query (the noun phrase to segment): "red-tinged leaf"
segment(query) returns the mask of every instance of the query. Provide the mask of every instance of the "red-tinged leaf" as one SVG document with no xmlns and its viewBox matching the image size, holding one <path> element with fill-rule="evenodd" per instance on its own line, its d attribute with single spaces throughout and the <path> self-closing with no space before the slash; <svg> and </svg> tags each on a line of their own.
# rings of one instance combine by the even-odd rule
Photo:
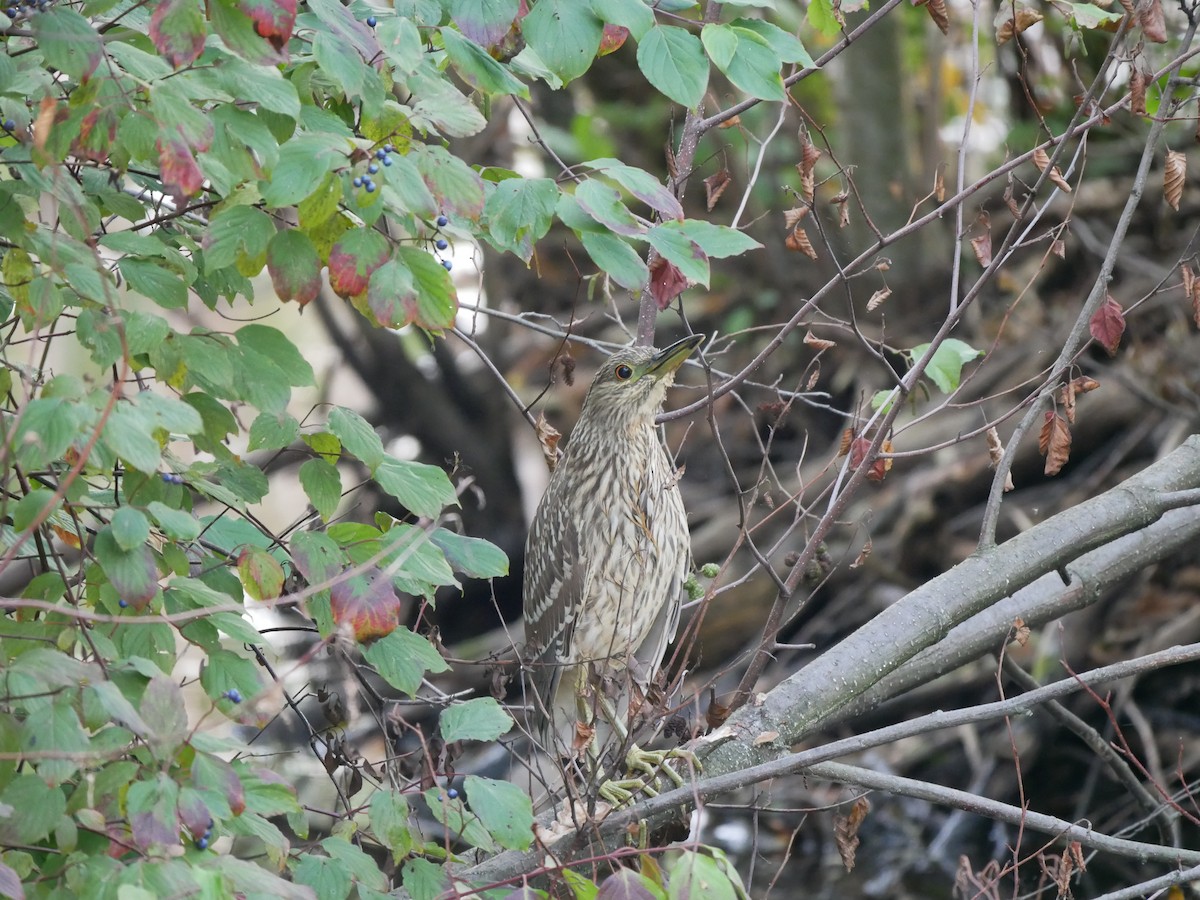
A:
<svg viewBox="0 0 1200 900">
<path fill-rule="evenodd" d="M 606 24 L 603 29 L 602 36 L 597 56 L 604 56 L 614 52 L 622 47 L 629 36 L 629 30 L 622 26 Z"/>
<path fill-rule="evenodd" d="M 80 125 L 80 132 L 73 145 L 73 149 L 76 154 L 92 162 L 106 163 L 116 138 L 120 119 L 112 107 L 107 105 L 94 108 L 85 115 Z"/>
<path fill-rule="evenodd" d="M 240 0 L 210 0 L 206 4 L 214 29 L 228 48 L 242 58 L 255 65 L 276 65 L 288 62 L 285 45 L 276 43 L 278 36 L 269 39 L 258 33 L 259 22 L 252 18 L 248 7 L 256 5 L 252 3 L 243 4 Z M 267 12 L 262 20 L 269 21 L 272 17 Z"/>
<path fill-rule="evenodd" d="M 871 441 L 865 437 L 860 436 L 855 438 L 850 442 L 849 451 L 850 457 L 849 462 L 850 468 L 856 468 L 860 466 L 866 457 L 871 445 Z"/>
<path fill-rule="evenodd" d="M 371 568 L 364 573 L 340 580 L 331 588 L 331 609 L 334 621 L 339 628 L 348 627 L 358 642 L 365 642 L 387 636 L 398 627 L 401 602 L 390 580 L 378 568 Z"/>
<path fill-rule="evenodd" d="M 193 788 L 183 787 L 180 791 L 178 806 L 178 815 L 185 828 L 191 835 L 193 840 L 200 839 L 207 832 L 209 825 L 213 818 L 200 793 Z"/>
<path fill-rule="evenodd" d="M 1104 347 L 1110 356 L 1115 356 L 1126 326 L 1124 313 L 1122 307 L 1110 294 L 1105 301 L 1091 318 L 1089 329 L 1093 338 Z"/>
<path fill-rule="evenodd" d="M 509 33 L 519 13 L 519 0 L 493 0 L 495 2 L 454 4 L 452 14 L 452 19 L 464 36 L 483 47 L 490 47 L 496 45 Z"/>
<path fill-rule="evenodd" d="M 239 575 L 247 594 L 256 600 L 273 599 L 277 598 L 282 594 L 284 574 L 281 564 L 264 549 L 248 546 L 238 555 L 237 566 Z"/>
<path fill-rule="evenodd" d="M 244 787 L 237 773 L 229 763 L 212 754 L 205 752 L 197 752 L 191 766 L 191 783 L 202 792 L 212 791 L 216 796 L 224 798 L 234 816 L 240 815 L 245 809 L 245 798 Z"/>
<path fill-rule="evenodd" d="M 679 268 L 661 256 L 652 265 L 650 271 L 650 288 L 659 310 L 665 310 L 674 299 L 688 287 L 688 281 Z"/>
<path fill-rule="evenodd" d="M 286 56 L 285 47 L 292 34 L 296 19 L 297 7 L 297 0 L 241 0 L 241 8 L 252 20 L 257 34 L 268 41 L 276 50 Z"/>
<path fill-rule="evenodd" d="M 595 900 L 650 900 L 662 894 L 661 888 L 645 876 L 630 869 L 620 869 L 601 882 Z"/>
<path fill-rule="evenodd" d="M 155 47 L 175 69 L 179 69 L 195 61 L 203 52 L 206 34 L 205 24 L 200 5 L 193 0 L 165 0 L 154 5 L 149 28 L 149 36 Z"/>
<path fill-rule="evenodd" d="M 199 192 L 203 183 L 203 177 L 192 149 L 179 131 L 175 129 L 174 133 L 165 133 L 157 141 L 161 176 L 164 185 L 174 193 L 186 197 L 193 196 Z"/>
<path fill-rule="evenodd" d="M 296 301 L 302 307 L 316 298 L 321 288 L 321 262 L 316 250 L 307 235 L 301 231 L 289 228 L 279 232 L 271 239 L 267 249 L 267 265 L 275 291 L 282 301 Z"/>
<path fill-rule="evenodd" d="M 347 299 L 362 295 L 367 291 L 372 273 L 386 262 L 391 254 L 387 239 L 380 233 L 370 228 L 362 227 L 346 232 L 331 250 L 328 263 L 330 286 L 340 296 Z"/>
<path fill-rule="evenodd" d="M 1048 476 L 1057 475 L 1068 460 L 1072 441 L 1069 425 L 1063 417 L 1053 411 L 1046 411 L 1044 423 L 1039 435 L 1039 450 L 1046 458 L 1044 473 Z"/>
<path fill-rule="evenodd" d="M 177 812 L 178 786 L 166 773 L 160 772 L 155 780 L 138 780 L 130 786 L 125 798 L 125 805 L 131 827 L 133 842 L 141 851 L 178 845 L 180 836 L 180 823 Z"/>
</svg>

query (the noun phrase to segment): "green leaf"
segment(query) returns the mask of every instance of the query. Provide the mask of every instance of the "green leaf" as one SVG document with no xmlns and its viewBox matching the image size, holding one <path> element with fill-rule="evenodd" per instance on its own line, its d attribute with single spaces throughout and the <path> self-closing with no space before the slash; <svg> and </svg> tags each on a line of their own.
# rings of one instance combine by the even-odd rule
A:
<svg viewBox="0 0 1200 900">
<path fill-rule="evenodd" d="M 269 241 L 277 232 L 269 215 L 251 206 L 231 206 L 217 213 L 210 220 L 204 242 L 205 255 L 204 261 L 207 272 L 233 265 L 240 261 L 251 260 L 265 255 Z"/>
<path fill-rule="evenodd" d="M 287 62 L 286 52 L 273 44 L 260 34 L 253 19 L 244 10 L 240 0 L 211 0 L 208 7 L 214 28 L 229 49 L 249 62 L 257 65 L 270 66 Z M 279 46 L 286 47 L 286 41 Z"/>
<path fill-rule="evenodd" d="M 514 727 L 514 720 L 493 697 L 481 697 L 452 705 L 443 710 L 439 722 L 439 730 L 444 740 L 448 743 L 464 740 L 493 741 L 505 734 Z"/>
<path fill-rule="evenodd" d="M 386 455 L 380 438 L 371 425 L 357 413 L 343 407 L 335 407 L 331 412 L 329 418 L 329 429 L 341 442 L 343 448 L 363 463 L 369 469 L 374 470 L 382 462 Z"/>
<path fill-rule="evenodd" d="M 150 523 L 143 512 L 133 507 L 123 506 L 115 511 L 110 522 L 110 526 L 113 537 L 119 547 L 127 551 L 132 550 L 146 543 L 149 539 Z"/>
<path fill-rule="evenodd" d="M 139 706 L 140 717 L 150 731 L 149 744 L 156 758 L 160 761 L 171 760 L 188 735 L 188 715 L 182 692 L 176 682 L 163 674 L 156 674 L 147 686 Z"/>
<path fill-rule="evenodd" d="M 244 354 L 248 351 L 264 359 L 287 379 L 287 384 L 300 387 L 309 386 L 315 383 L 313 371 L 310 365 L 294 344 L 279 330 L 269 326 L 254 324 L 242 326 L 237 333 L 238 343 Z"/>
<path fill-rule="evenodd" d="M 56 499 L 54 492 L 42 489 L 34 489 L 20 500 L 12 510 L 13 526 L 19 532 L 25 531 L 36 521 L 45 522 L 52 512 L 58 509 L 62 502 L 61 498 Z"/>
<path fill-rule="evenodd" d="M 259 450 L 274 450 L 286 447 L 293 443 L 299 436 L 299 423 L 288 413 L 281 411 L 272 413 L 265 412 L 260 414 L 251 425 L 249 433 L 248 452 Z"/>
<path fill-rule="evenodd" d="M 102 434 L 102 440 L 109 449 L 132 467 L 146 473 L 154 473 L 161 463 L 161 447 L 151 432 L 155 427 L 152 416 L 142 409 L 128 402 L 118 402 L 111 412 Z"/>
<path fill-rule="evenodd" d="M 414 147 L 412 157 L 423 180 L 440 208 L 474 221 L 481 217 L 485 202 L 483 182 L 479 175 L 461 159 L 440 146 L 421 144 Z"/>
<path fill-rule="evenodd" d="M 621 199 L 620 192 L 596 178 L 589 178 L 576 187 L 575 198 L 581 209 L 603 226 L 614 233 L 626 236 L 641 236 L 647 229 L 625 206 Z"/>
<path fill-rule="evenodd" d="M 157 262 L 127 257 L 120 262 L 120 271 L 130 288 L 164 308 L 171 309 L 184 308 L 187 304 L 187 286 L 177 273 Z"/>
<path fill-rule="evenodd" d="M 44 779 L 30 772 L 18 775 L 5 786 L 0 796 L 0 804 L 12 810 L 19 810 L 20 814 L 6 816 L 0 823 L 0 842 L 6 845 L 36 845 L 50 834 L 66 810 L 66 799 L 62 790 L 47 784 Z"/>
<path fill-rule="evenodd" d="M 61 458 L 79 433 L 79 422 L 74 405 L 61 398 L 43 398 L 31 400 L 26 406 L 10 445 L 15 449 L 17 463 L 28 471 L 40 471 Z"/>
<path fill-rule="evenodd" d="M 700 852 L 685 850 L 676 859 L 670 870 L 668 885 L 668 900 L 684 900 L 695 897 L 704 897 L 710 900 L 735 900 L 744 895 L 744 891 L 739 891 L 741 884 L 735 885 L 731 878 L 712 857 Z"/>
<path fill-rule="evenodd" d="M 427 859 L 419 857 L 405 861 L 402 872 L 402 886 L 416 900 L 434 900 L 442 895 L 449 887 L 449 874 L 445 867 L 436 864 Z"/>
<path fill-rule="evenodd" d="M 708 286 L 709 281 L 709 267 L 708 258 L 695 239 L 681 231 L 678 223 L 672 221 L 657 225 L 648 232 L 647 237 L 651 244 L 664 258 L 676 265 L 688 280 Z"/>
<path fill-rule="evenodd" d="M 29 22 L 37 47 L 48 65 L 60 70 L 78 82 L 91 75 L 98 67 L 103 57 L 103 48 L 100 36 L 88 20 L 73 9 L 63 6 L 56 6 L 31 17 Z"/>
<path fill-rule="evenodd" d="M 397 262 L 402 263 L 412 277 L 412 287 L 410 291 L 399 296 L 404 312 L 405 321 L 410 322 L 429 332 L 438 333 L 453 326 L 458 309 L 457 291 L 448 271 L 430 254 L 416 247 L 401 245 L 396 250 Z"/>
<path fill-rule="evenodd" d="M 321 134 L 317 135 L 299 135 L 289 140 L 280 147 L 278 159 L 269 179 L 259 183 L 263 199 L 271 207 L 283 207 L 295 205 L 310 196 L 323 182 L 327 174 L 337 165 L 346 159 L 345 142 L 331 135 Z"/>
<path fill-rule="evenodd" d="M 238 556 L 237 567 L 239 576 L 247 594 L 253 599 L 259 601 L 276 599 L 282 594 L 285 578 L 283 569 L 279 562 L 265 549 L 256 547 L 245 547 Z"/>
<path fill-rule="evenodd" d="M 585 73 L 598 54 L 604 25 L 586 5 L 575 0 L 540 0 L 520 22 L 526 39 L 545 65 L 565 84 Z"/>
<path fill-rule="evenodd" d="M 147 509 L 167 537 L 177 541 L 188 541 L 193 540 L 199 536 L 202 527 L 200 522 L 190 513 L 169 507 L 158 500 L 148 503 Z"/>
<path fill-rule="evenodd" d="M 328 521 L 336 511 L 341 499 L 342 484 L 337 467 L 320 458 L 308 459 L 300 468 L 299 477 L 302 488 L 323 520 Z"/>
<path fill-rule="evenodd" d="M 943 393 L 950 394 L 959 387 L 963 365 L 982 355 L 982 351 L 976 349 L 960 340 L 951 338 L 942 342 L 934 353 L 924 372 Z M 914 363 L 923 357 L 931 344 L 925 343 L 911 349 L 908 354 Z"/>
<path fill-rule="evenodd" d="M 514 95 L 529 100 L 529 88 L 488 54 L 482 47 L 451 28 L 444 27 L 440 30 L 448 57 L 467 83 L 488 94 Z"/>
<path fill-rule="evenodd" d="M 695 241 L 709 258 L 723 258 L 739 255 L 749 250 L 763 247 L 760 243 L 742 232 L 726 226 L 716 225 L 704 220 L 691 219 L 680 222 L 664 223 L 663 228 L 677 231 L 681 234 Z"/>
<path fill-rule="evenodd" d="M 532 256 L 533 244 L 548 233 L 559 196 L 558 185 L 550 178 L 527 179 L 519 177 L 506 179 L 498 184 L 488 197 L 484 210 L 491 238 L 496 245 L 519 256 L 528 263 Z"/>
<path fill-rule="evenodd" d="M 34 757 L 33 764 L 39 775 L 48 785 L 56 786 L 70 778 L 78 771 L 80 764 L 77 759 L 89 749 L 90 741 L 80 722 L 79 717 L 68 697 L 58 697 L 48 709 L 25 719 L 22 730 L 22 749 L 33 752 Z M 49 758 L 38 758 L 47 751 L 52 751 Z M 55 758 L 52 753 L 62 753 L 61 757 Z M 28 811 L 22 810 L 22 815 Z"/>
<path fill-rule="evenodd" d="M 386 458 L 374 469 L 373 476 L 379 487 L 396 499 L 408 509 L 418 515 L 432 518 L 437 516 L 445 506 L 457 504 L 454 488 L 445 472 L 438 467 L 413 461 Z"/>
<path fill-rule="evenodd" d="M 816 63 L 798 38 L 775 25 L 761 19 L 739 18 L 730 23 L 738 28 L 752 31 L 765 39 L 783 63 L 795 63 L 807 68 L 816 69 Z"/>
<path fill-rule="evenodd" d="M 809 23 L 826 37 L 831 38 L 836 37 L 841 31 L 842 27 L 839 21 L 839 13 L 835 12 L 832 0 L 811 0 L 808 6 L 806 17 Z"/>
<path fill-rule="evenodd" d="M 513 850 L 526 850 L 531 845 L 533 837 L 533 814 L 531 798 L 528 793 L 516 784 L 470 775 L 465 780 L 465 787 L 471 811 L 477 815 L 484 826 L 500 846 Z"/>
<path fill-rule="evenodd" d="M 724 72 L 732 60 L 738 47 L 738 37 L 733 28 L 726 24 L 708 23 L 703 26 L 701 34 L 701 40 L 705 50 L 711 60 Z"/>
<path fill-rule="evenodd" d="M 896 394 L 895 389 L 877 391 L 872 397 L 870 403 L 872 410 L 881 411 L 886 415 L 890 411 L 892 402 Z"/>
<path fill-rule="evenodd" d="M 410 696 L 415 695 L 426 672 L 437 673 L 448 671 L 449 667 L 434 647 L 425 639 L 404 628 L 398 628 L 372 644 L 364 650 L 364 657 L 391 686 Z"/>
<path fill-rule="evenodd" d="M 765 39 L 749 29 L 731 27 L 737 38 L 736 51 L 726 66 L 719 66 L 734 85 L 753 97 L 771 101 L 782 101 L 787 98 L 780 71 L 780 58 Z"/>
<path fill-rule="evenodd" d="M 500 548 L 488 541 L 479 538 L 464 536 L 443 528 L 436 528 L 430 534 L 429 540 L 441 550 L 452 568 L 467 577 L 484 579 L 504 576 L 508 574 L 509 564 L 507 557 Z"/>
<path fill-rule="evenodd" d="M 641 41 L 648 30 L 655 25 L 654 11 L 642 0 L 590 0 L 592 11 L 605 22 L 627 28 L 635 40 Z"/>
<path fill-rule="evenodd" d="M 408 821 L 409 809 L 405 796 L 384 788 L 375 792 L 371 797 L 368 817 L 370 822 L 371 831 L 377 840 L 391 850 L 393 861 L 397 862 L 405 857 L 413 848 L 414 841 Z"/>
<path fill-rule="evenodd" d="M 682 206 L 677 198 L 656 177 L 641 169 L 627 165 L 616 159 L 608 158 L 599 158 L 588 161 L 583 165 L 603 172 L 666 219 L 682 219 L 684 215 Z"/>
<path fill-rule="evenodd" d="M 709 70 L 700 39 L 680 26 L 656 25 L 648 31 L 638 44 L 637 59 L 639 67 L 651 85 L 672 100 L 688 108 L 698 107 L 707 88 Z"/>
<path fill-rule="evenodd" d="M 110 528 L 105 528 L 97 534 L 94 544 L 94 551 L 97 561 L 120 598 L 135 609 L 142 609 L 158 592 L 156 564 L 149 546 L 141 545 L 129 550 L 123 549 L 117 542 Z"/>
</svg>

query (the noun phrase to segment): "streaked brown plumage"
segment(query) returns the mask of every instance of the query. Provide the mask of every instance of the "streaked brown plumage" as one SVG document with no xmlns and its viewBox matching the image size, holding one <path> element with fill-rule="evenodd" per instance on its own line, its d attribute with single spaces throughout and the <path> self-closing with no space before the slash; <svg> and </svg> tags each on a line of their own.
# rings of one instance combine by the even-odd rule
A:
<svg viewBox="0 0 1200 900">
<path fill-rule="evenodd" d="M 528 701 L 547 750 L 568 754 L 579 717 L 576 698 L 591 662 L 602 675 L 621 675 L 632 666 L 640 681 L 653 675 L 678 624 L 682 584 L 690 564 L 689 533 L 675 470 L 653 422 L 678 367 L 704 338 L 693 335 L 661 351 L 643 347 L 623 349 L 604 362 L 590 387 L 578 422 L 535 515 L 527 540 L 524 583 Z"/>
</svg>

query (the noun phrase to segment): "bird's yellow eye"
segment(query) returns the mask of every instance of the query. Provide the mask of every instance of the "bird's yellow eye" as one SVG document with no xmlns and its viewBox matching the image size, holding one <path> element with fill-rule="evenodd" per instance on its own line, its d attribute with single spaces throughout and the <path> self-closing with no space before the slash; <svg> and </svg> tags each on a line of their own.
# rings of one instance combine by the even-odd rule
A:
<svg viewBox="0 0 1200 900">
<path fill-rule="evenodd" d="M 631 367 L 625 364 L 620 364 L 615 367 L 614 374 L 618 380 L 628 380 L 633 374 Z"/>
</svg>

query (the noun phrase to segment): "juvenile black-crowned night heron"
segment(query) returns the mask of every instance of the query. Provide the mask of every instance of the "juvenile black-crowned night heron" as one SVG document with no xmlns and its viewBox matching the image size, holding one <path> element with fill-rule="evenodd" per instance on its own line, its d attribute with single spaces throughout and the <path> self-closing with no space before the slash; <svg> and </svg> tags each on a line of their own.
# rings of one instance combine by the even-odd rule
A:
<svg viewBox="0 0 1200 900">
<path fill-rule="evenodd" d="M 616 352 L 602 364 L 587 393 L 580 416 L 532 522 L 527 541 L 524 577 L 528 701 L 545 749 L 553 755 L 579 755 L 594 727 L 599 746 L 626 715 L 631 680 L 644 684 L 654 675 L 679 620 L 682 587 L 690 565 L 689 531 L 673 465 L 653 421 L 678 368 L 704 338 L 694 334 L 662 350 L 636 346 Z M 592 674 L 617 686 L 618 702 L 604 710 L 605 696 L 589 678 Z"/>
</svg>

